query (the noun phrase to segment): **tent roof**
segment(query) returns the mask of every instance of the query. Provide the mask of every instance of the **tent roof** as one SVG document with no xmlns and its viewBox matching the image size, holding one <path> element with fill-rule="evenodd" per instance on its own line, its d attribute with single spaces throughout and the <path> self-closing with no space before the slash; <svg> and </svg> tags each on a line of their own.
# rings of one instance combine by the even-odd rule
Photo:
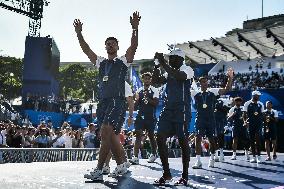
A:
<svg viewBox="0 0 284 189">
<path fill-rule="evenodd" d="M 212 38 L 208 40 L 191 42 L 186 42 L 182 44 L 178 44 L 174 47 L 182 49 L 185 52 L 186 56 L 195 62 L 202 64 L 208 63 L 217 62 L 221 60 L 227 61 L 231 61 L 241 59 L 245 60 L 249 58 L 251 59 L 264 56 L 267 57 L 278 56 L 284 54 L 284 25 L 280 26 L 277 26 L 266 29 L 255 30 L 249 31 L 241 31 L 232 33 L 224 37 L 216 38 Z"/>
</svg>

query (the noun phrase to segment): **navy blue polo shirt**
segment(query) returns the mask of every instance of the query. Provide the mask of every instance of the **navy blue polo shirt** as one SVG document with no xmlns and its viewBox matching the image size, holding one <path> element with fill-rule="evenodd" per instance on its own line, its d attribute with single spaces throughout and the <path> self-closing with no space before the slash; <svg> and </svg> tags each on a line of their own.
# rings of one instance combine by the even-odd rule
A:
<svg viewBox="0 0 284 189">
<path fill-rule="evenodd" d="M 196 119 L 200 121 L 204 120 L 202 119 L 207 119 L 203 121 L 214 120 L 214 113 L 216 101 L 216 96 L 220 95 L 219 94 L 219 88 L 210 88 L 203 92 L 201 90 L 197 91 L 196 90 L 192 91 L 192 98 L 193 96 L 195 101 L 196 107 Z"/>
<path fill-rule="evenodd" d="M 145 99 L 144 94 L 145 90 L 143 86 L 142 88 L 139 88 L 137 92 L 139 96 L 139 98 L 137 106 L 138 116 L 145 116 L 149 118 L 156 118 L 156 107 L 149 103 L 145 103 Z M 146 90 L 148 90 L 147 95 L 150 99 L 159 98 L 159 94 L 158 89 L 152 86 L 151 86 Z"/>
<path fill-rule="evenodd" d="M 244 111 L 247 112 L 248 120 L 250 125 L 258 125 L 260 126 L 263 120 L 263 116 L 262 114 L 264 111 L 264 107 L 263 103 L 259 101 L 256 103 L 254 103 L 251 99 L 244 104 Z"/>
<path fill-rule="evenodd" d="M 276 110 L 272 109 L 271 110 L 265 109 L 264 111 L 265 119 L 264 117 L 265 120 L 264 120 L 266 123 L 266 125 L 273 126 L 276 124 L 275 121 L 274 121 L 270 119 L 269 123 L 268 121 L 267 123 L 266 120 L 266 116 L 269 116 L 273 118 L 278 118 L 278 112 Z"/>
<path fill-rule="evenodd" d="M 116 57 L 115 59 L 111 60 L 106 59 L 102 57 L 98 57 L 97 59 L 96 66 L 99 70 L 99 98 L 101 99 L 112 98 L 121 97 L 125 98 L 125 82 L 128 68 L 129 64 L 128 64 L 126 59 L 125 56 L 121 56 L 123 57 Z"/>
<path fill-rule="evenodd" d="M 244 108 L 235 106 L 233 107 L 229 110 L 229 116 L 233 114 L 234 112 L 235 114 L 232 118 L 232 125 L 235 126 L 239 127 L 243 126 L 243 109 Z"/>
<path fill-rule="evenodd" d="M 186 112 L 190 111 L 191 98 L 190 97 L 191 80 L 194 76 L 194 72 L 190 66 L 183 65 L 180 67 L 180 71 L 186 72 L 187 78 L 185 81 L 178 80 L 175 78 L 171 76 L 167 76 L 166 96 L 167 96 L 165 100 L 165 108 L 168 109 L 174 109 L 172 110 L 178 109 L 183 111 Z"/>
</svg>

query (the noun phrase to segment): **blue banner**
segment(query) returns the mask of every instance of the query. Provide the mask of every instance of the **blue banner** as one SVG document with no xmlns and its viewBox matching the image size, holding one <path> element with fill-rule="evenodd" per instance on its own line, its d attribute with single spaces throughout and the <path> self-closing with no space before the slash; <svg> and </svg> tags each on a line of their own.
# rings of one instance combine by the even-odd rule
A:
<svg viewBox="0 0 284 189">
<path fill-rule="evenodd" d="M 131 80 L 133 88 L 133 92 L 135 92 L 140 88 L 143 86 L 143 85 L 136 71 L 134 70 L 136 69 L 132 69 L 132 76 Z"/>
<path fill-rule="evenodd" d="M 29 110 L 25 110 L 25 115 L 28 115 L 29 117 L 30 123 L 31 121 L 33 125 L 39 125 L 41 121 L 43 121 L 48 122 L 46 121 L 51 120 L 54 127 L 57 128 L 61 127 L 61 123 L 62 124 L 64 120 L 64 116 L 63 113 L 48 112 L 44 112 Z"/>
</svg>

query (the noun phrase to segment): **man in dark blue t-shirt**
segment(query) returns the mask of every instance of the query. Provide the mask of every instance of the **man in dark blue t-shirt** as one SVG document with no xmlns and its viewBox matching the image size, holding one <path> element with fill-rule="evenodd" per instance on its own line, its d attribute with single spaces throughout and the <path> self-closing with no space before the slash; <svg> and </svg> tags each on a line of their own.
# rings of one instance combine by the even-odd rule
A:
<svg viewBox="0 0 284 189">
<path fill-rule="evenodd" d="M 277 158 L 276 151 L 276 134 L 277 136 L 276 124 L 278 120 L 278 112 L 272 108 L 273 106 L 271 101 L 267 101 L 266 104 L 266 108 L 264 111 L 264 131 L 265 147 L 267 154 L 267 159 L 266 157 L 265 161 L 271 161 L 270 152 L 270 143 L 272 143 L 273 155 L 273 159 L 275 159 Z"/>
<path fill-rule="evenodd" d="M 84 39 L 82 33 L 82 25 L 83 25 L 79 19 L 75 19 L 73 24 L 76 32 L 78 40 L 83 51 L 94 65 L 99 69 L 99 101 L 97 109 L 97 113 L 98 125 L 102 128 L 100 129 L 101 135 L 101 143 L 98 164 L 96 168 L 84 177 L 92 180 L 103 181 L 102 169 L 110 149 L 115 157 L 118 166 L 114 169 L 115 175 L 120 175 L 126 173 L 127 171 L 125 164 L 123 163 L 122 146 L 119 139 L 119 136 L 122 119 L 124 119 L 125 109 L 125 80 L 129 64 L 133 62 L 134 57 L 138 44 L 138 30 L 139 22 L 141 18 L 138 12 L 134 12 L 132 17 L 130 17 L 130 22 L 132 26 L 133 32 L 132 31 L 131 45 L 127 50 L 125 56 L 118 57 L 117 52 L 119 48 L 117 39 L 113 37 L 106 38 L 105 47 L 108 57 L 106 58 L 101 57 L 94 53 Z"/>
<path fill-rule="evenodd" d="M 243 114 L 243 107 L 241 107 L 243 100 L 241 97 L 235 97 L 234 100 L 235 106 L 230 109 L 228 115 L 228 122 L 229 120 L 232 124 L 232 132 L 233 142 L 232 146 L 233 150 L 233 154 L 231 158 L 231 160 L 236 160 L 237 158 L 236 153 L 237 147 L 239 143 L 243 144 L 243 146 L 245 150 L 245 155 L 247 160 L 251 159 L 249 157 L 248 151 L 249 147 L 248 136 L 248 132 L 246 127 L 244 127 Z"/>
<path fill-rule="evenodd" d="M 138 90 L 135 95 L 135 104 L 137 107 L 137 111 L 138 111 L 135 122 L 134 127 L 135 125 L 135 132 L 136 138 L 134 148 L 134 157 L 129 161 L 133 164 L 139 164 L 139 160 L 138 156 L 139 150 L 141 146 L 141 142 L 143 134 L 143 131 L 146 131 L 150 141 L 152 153 L 148 161 L 149 163 L 153 163 L 156 160 L 157 156 L 157 146 L 155 138 L 154 133 L 156 122 L 156 108 L 159 102 L 159 94 L 158 89 L 152 86 L 151 87 L 152 74 L 149 72 L 147 72 L 142 74 L 143 87 L 139 89 Z"/>
<path fill-rule="evenodd" d="M 155 57 L 161 65 L 156 65 L 154 71 L 152 80 L 153 84 L 167 84 L 166 91 L 167 96 L 164 108 L 159 118 L 158 124 L 157 139 L 158 149 L 164 172 L 162 177 L 154 182 L 157 184 L 164 184 L 172 179 L 169 167 L 168 158 L 168 149 L 166 145 L 166 141 L 167 137 L 176 135 L 178 138 L 180 146 L 182 150 L 182 154 L 183 172 L 181 177 L 176 184 L 187 185 L 188 177 L 188 171 L 190 156 L 187 134 L 188 131 L 185 129 L 189 121 L 190 115 L 190 93 L 191 81 L 194 75 L 193 69 L 183 63 L 185 56 L 184 52 L 178 49 L 172 51 L 169 55 L 169 64 L 167 64 L 162 53 L 156 53 Z M 159 67 L 161 67 L 165 70 L 167 74 L 161 77 Z"/>
<path fill-rule="evenodd" d="M 260 142 L 261 130 L 263 122 L 263 117 L 264 107 L 263 103 L 259 101 L 259 98 L 261 94 L 259 91 L 253 91 L 252 94 L 252 99 L 246 102 L 243 109 L 244 111 L 244 120 L 245 120 L 244 124 L 248 129 L 249 133 L 250 143 L 251 150 L 253 157 L 250 161 L 252 163 L 261 163 L 260 150 Z M 256 159 L 256 152 L 258 156 Z"/>
<path fill-rule="evenodd" d="M 224 94 L 231 89 L 233 76 L 233 70 L 228 68 L 228 80 L 225 88 L 208 88 L 208 83 L 207 78 L 203 77 L 199 78 L 199 82 L 201 87 L 200 90 L 191 90 L 191 96 L 195 99 L 196 109 L 196 123 L 195 121 L 196 134 L 195 141 L 197 162 L 193 165 L 193 169 L 198 169 L 202 168 L 202 164 L 200 159 L 201 153 L 201 143 L 202 137 L 206 136 L 208 138 L 210 146 L 210 153 L 211 155 L 209 160 L 208 167 L 214 167 L 215 162 L 214 158 L 216 147 L 214 136 L 215 134 L 215 119 L 214 112 L 215 108 L 216 96 Z"/>
</svg>

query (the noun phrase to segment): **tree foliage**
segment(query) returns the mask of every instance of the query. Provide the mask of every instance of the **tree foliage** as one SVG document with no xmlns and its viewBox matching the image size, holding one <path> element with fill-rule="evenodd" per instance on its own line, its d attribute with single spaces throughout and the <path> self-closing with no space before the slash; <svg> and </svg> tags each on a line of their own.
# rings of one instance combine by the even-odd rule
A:
<svg viewBox="0 0 284 189">
<path fill-rule="evenodd" d="M 18 58 L 12 57 L 10 57 L 0 56 L 0 94 L 1 94 L 7 99 L 11 99 L 17 97 L 21 95 L 22 83 L 23 64 L 23 60 Z"/>
<path fill-rule="evenodd" d="M 98 71 L 96 70 L 92 70 L 88 71 L 85 67 L 79 64 L 70 64 L 60 68 L 60 77 L 59 75 L 61 93 L 65 98 L 68 97 L 83 99 L 85 100 L 92 99 L 93 94 L 93 90 L 95 95 L 95 100 L 97 99 L 98 83 Z"/>
</svg>

